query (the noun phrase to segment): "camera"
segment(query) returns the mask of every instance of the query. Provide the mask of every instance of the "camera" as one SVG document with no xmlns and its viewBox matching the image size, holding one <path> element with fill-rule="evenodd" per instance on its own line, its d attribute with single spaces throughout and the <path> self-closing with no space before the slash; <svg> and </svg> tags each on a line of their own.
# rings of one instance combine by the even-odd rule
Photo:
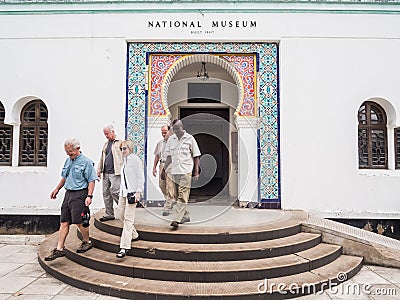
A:
<svg viewBox="0 0 400 300">
<path fill-rule="evenodd" d="M 90 212 L 89 207 L 85 206 L 84 213 L 83 211 L 81 215 L 82 217 L 82 226 L 85 227 L 89 227 L 90 221 Z"/>
<path fill-rule="evenodd" d="M 129 204 L 134 204 L 136 201 L 135 197 L 135 193 L 131 192 L 129 193 L 127 193 L 127 200 Z"/>
</svg>

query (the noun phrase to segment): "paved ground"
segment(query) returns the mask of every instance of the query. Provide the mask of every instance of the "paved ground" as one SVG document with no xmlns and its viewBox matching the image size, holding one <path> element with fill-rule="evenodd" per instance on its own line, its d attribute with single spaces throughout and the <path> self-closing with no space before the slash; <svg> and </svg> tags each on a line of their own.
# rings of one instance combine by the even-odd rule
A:
<svg viewBox="0 0 400 300">
<path fill-rule="evenodd" d="M 95 300 L 117 299 L 117 298 L 100 295 L 75 288 L 60 281 L 47 274 L 38 263 L 36 246 L 31 245 L 0 244 L 0 300 L 7 299 L 27 299 L 31 300 L 42 299 L 48 299 L 61 300 L 66 299 L 70 300 L 75 299 Z"/>
<path fill-rule="evenodd" d="M 77 299 L 94 300 L 119 299 L 96 294 L 75 288 L 64 283 L 56 279 L 45 273 L 38 263 L 35 245 L 6 244 L 0 244 L 0 300 L 5 299 L 25 299 L 34 300 L 39 299 L 70 300 Z M 303 300 L 310 300 L 314 299 L 318 300 L 361 299 L 381 299 L 383 300 L 400 299 L 400 269 L 386 268 L 375 266 L 364 266 L 360 272 L 350 280 L 321 294 L 308 296 L 297 298 Z"/>
</svg>

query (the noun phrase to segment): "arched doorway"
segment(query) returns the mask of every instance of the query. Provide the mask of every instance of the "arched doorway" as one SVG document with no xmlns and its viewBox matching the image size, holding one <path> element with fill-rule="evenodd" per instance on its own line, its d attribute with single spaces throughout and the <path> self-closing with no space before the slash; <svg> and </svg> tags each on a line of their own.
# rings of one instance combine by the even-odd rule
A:
<svg viewBox="0 0 400 300">
<path fill-rule="evenodd" d="M 147 163 L 147 174 L 151 174 L 149 163 L 154 156 L 152 152 L 156 142 L 160 139 L 160 128 L 178 116 L 180 108 L 176 107 L 177 113 L 172 112 L 175 102 L 183 99 L 174 99 L 169 97 L 171 81 L 179 71 L 185 67 L 193 64 L 186 62 L 202 62 L 198 58 L 205 56 L 211 60 L 217 57 L 216 61 L 226 61 L 225 74 L 236 75 L 231 77 L 236 84 L 237 96 L 232 98 L 236 103 L 236 109 L 232 111 L 230 106 L 230 122 L 237 132 L 231 132 L 229 150 L 234 149 L 232 141 L 237 140 L 236 154 L 237 167 L 230 166 L 230 172 L 236 173 L 237 179 L 237 185 L 235 191 L 238 200 L 248 202 L 266 201 L 280 204 L 279 193 L 279 160 L 277 126 L 277 108 L 276 45 L 266 43 L 252 45 L 254 52 L 247 50 L 248 44 L 239 44 L 237 49 L 230 48 L 231 44 L 218 45 L 224 52 L 211 50 L 218 44 L 212 43 L 201 44 L 193 43 L 187 44 L 194 47 L 205 45 L 208 50 L 197 52 L 191 48 L 185 52 L 179 47 L 183 45 L 186 50 L 186 44 L 173 44 L 174 49 L 181 49 L 171 53 L 161 51 L 160 44 L 145 44 L 132 45 L 129 52 L 130 72 L 128 94 L 128 117 L 127 135 L 138 141 L 139 152 L 143 151 L 144 159 Z M 157 179 L 147 175 L 146 198 L 152 203 L 158 199 L 162 199 L 162 195 L 157 191 Z M 145 107 L 141 106 L 142 86 L 143 80 L 136 76 L 140 70 L 140 62 L 145 60 L 148 67 L 148 74 L 143 78 L 148 78 L 148 90 L 145 95 Z M 142 124 L 140 115 L 134 112 L 141 110 L 146 109 L 145 130 L 137 132 L 135 128 L 141 128 Z M 140 132 L 144 132 L 144 141 Z M 262 181 L 258 176 L 263 174 Z M 271 176 L 265 177 L 265 172 Z M 260 112 L 261 119 L 257 118 Z M 229 185 L 230 194 L 232 185 Z M 236 134 L 235 140 L 232 134 Z M 261 77 L 257 76 L 260 71 Z M 136 54 L 140 54 L 139 59 Z"/>
<path fill-rule="evenodd" d="M 233 195 L 229 193 L 230 168 L 231 164 L 229 154 L 229 135 L 230 131 L 229 120 L 229 108 L 210 108 L 204 107 L 192 108 L 182 107 L 179 111 L 179 117 L 182 121 L 185 127 L 186 131 L 193 135 L 197 142 L 201 151 L 200 164 L 201 171 L 199 180 L 192 185 L 191 194 L 191 200 L 198 202 L 207 200 L 213 197 L 232 197 Z M 231 184 L 237 185 L 233 178 Z"/>
<path fill-rule="evenodd" d="M 199 80 L 196 76 L 198 69 L 202 67 L 202 62 L 193 61 L 178 70 L 170 80 L 167 90 L 165 89 L 170 119 L 181 119 L 187 132 L 195 137 L 202 153 L 200 160 L 202 171 L 198 182 L 194 183 L 191 190 L 191 202 L 201 202 L 212 198 L 216 203 L 224 201 L 235 201 L 238 196 L 238 163 L 236 158 L 232 159 L 230 153 L 233 148 L 231 141 L 231 134 L 237 132 L 234 122 L 238 105 L 239 91 L 236 81 L 220 64 L 206 63 L 206 67 L 210 78 L 205 81 Z"/>
</svg>

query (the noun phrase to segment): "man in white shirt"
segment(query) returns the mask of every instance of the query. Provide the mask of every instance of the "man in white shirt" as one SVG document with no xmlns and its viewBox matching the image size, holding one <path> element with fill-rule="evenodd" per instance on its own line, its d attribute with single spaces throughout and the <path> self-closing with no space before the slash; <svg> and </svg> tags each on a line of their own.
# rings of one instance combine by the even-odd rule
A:
<svg viewBox="0 0 400 300">
<path fill-rule="evenodd" d="M 169 138 L 165 147 L 165 151 L 166 161 L 161 175 L 164 179 L 166 175 L 166 170 L 171 164 L 171 175 L 175 186 L 176 211 L 174 219 L 170 225 L 176 229 L 178 228 L 180 224 L 191 221 L 190 220 L 189 210 L 187 208 L 190 192 L 192 176 L 194 181 L 198 180 L 199 174 L 199 158 L 201 154 L 197 143 L 193 136 L 184 131 L 182 122 L 178 119 L 173 126 L 174 135 Z"/>
<path fill-rule="evenodd" d="M 165 125 L 161 128 L 161 132 L 163 139 L 158 142 L 155 148 L 154 152 L 155 158 L 154 157 L 153 169 L 152 171 L 154 178 L 157 174 L 157 165 L 159 162 L 159 186 L 164 196 L 165 201 L 164 206 L 164 210 L 162 214 L 164 216 L 168 216 L 172 208 L 173 202 L 175 199 L 175 187 L 172 180 L 170 172 L 170 166 L 166 171 L 166 175 L 165 179 L 162 178 L 161 173 L 164 166 L 166 160 L 165 151 L 165 147 L 168 139 L 171 135 L 170 127 L 168 125 Z"/>
</svg>

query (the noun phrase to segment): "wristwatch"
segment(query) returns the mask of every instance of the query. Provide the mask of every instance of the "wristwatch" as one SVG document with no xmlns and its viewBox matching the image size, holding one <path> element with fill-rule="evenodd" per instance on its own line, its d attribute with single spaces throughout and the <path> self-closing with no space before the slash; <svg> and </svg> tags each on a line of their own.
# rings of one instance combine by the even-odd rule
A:
<svg viewBox="0 0 400 300">
<path fill-rule="evenodd" d="M 92 199 L 93 199 L 93 195 L 87 195 L 87 197 L 91 198 Z"/>
</svg>

